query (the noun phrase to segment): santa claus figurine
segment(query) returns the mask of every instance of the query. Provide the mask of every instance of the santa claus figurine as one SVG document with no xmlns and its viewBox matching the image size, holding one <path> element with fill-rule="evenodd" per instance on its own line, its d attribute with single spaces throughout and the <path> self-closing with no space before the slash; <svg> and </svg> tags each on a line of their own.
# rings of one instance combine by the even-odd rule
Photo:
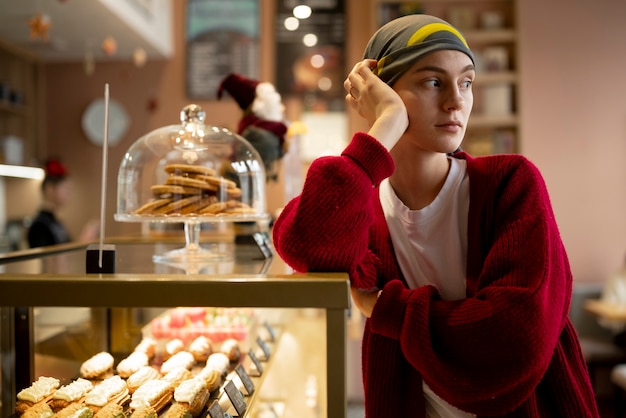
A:
<svg viewBox="0 0 626 418">
<path fill-rule="evenodd" d="M 265 165 L 267 181 L 276 181 L 278 177 L 278 170 L 276 164 L 284 155 L 287 150 L 287 144 L 285 137 L 288 128 L 284 122 L 284 107 L 281 96 L 276 90 L 273 84 L 251 79 L 239 74 L 231 73 L 222 80 L 217 91 L 217 98 L 221 99 L 225 91 L 237 102 L 243 113 L 238 125 L 237 133 L 244 137 L 257 150 Z"/>
</svg>

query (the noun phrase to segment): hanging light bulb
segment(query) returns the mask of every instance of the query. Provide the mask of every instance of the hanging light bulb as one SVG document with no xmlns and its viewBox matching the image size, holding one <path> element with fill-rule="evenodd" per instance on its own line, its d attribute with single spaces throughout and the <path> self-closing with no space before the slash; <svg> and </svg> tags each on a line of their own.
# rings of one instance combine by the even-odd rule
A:
<svg viewBox="0 0 626 418">
<path fill-rule="evenodd" d="M 304 4 L 300 4 L 296 6 L 295 6 L 293 10 L 293 16 L 299 19 L 306 19 L 310 17 L 312 13 L 311 9 L 308 5 Z"/>
</svg>

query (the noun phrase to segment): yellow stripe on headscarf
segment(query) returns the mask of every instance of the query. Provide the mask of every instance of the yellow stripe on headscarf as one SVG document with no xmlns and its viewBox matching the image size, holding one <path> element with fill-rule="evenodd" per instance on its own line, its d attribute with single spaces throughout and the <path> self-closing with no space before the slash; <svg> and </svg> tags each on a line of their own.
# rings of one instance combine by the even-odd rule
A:
<svg viewBox="0 0 626 418">
<path fill-rule="evenodd" d="M 426 39 L 426 38 L 434 33 L 441 31 L 447 31 L 453 34 L 469 49 L 468 45 L 461 33 L 451 26 L 443 23 L 431 23 L 422 27 L 415 32 L 411 37 L 407 43 L 407 46 L 409 46 L 420 43 Z"/>
</svg>

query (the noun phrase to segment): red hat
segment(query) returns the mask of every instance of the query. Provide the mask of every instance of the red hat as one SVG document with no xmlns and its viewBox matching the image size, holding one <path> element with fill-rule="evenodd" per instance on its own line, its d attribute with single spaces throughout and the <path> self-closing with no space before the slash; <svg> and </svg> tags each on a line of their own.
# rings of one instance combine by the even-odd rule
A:
<svg viewBox="0 0 626 418">
<path fill-rule="evenodd" d="M 69 174 L 67 168 L 59 161 L 55 159 L 51 159 L 46 162 L 45 167 L 45 173 L 46 177 L 55 178 L 61 178 L 65 177 Z"/>
<path fill-rule="evenodd" d="M 254 101 L 256 94 L 256 87 L 260 82 L 235 73 L 231 73 L 221 81 L 217 91 L 217 98 L 221 99 L 225 89 L 235 100 L 243 111 L 244 110 L 248 109 Z"/>
</svg>

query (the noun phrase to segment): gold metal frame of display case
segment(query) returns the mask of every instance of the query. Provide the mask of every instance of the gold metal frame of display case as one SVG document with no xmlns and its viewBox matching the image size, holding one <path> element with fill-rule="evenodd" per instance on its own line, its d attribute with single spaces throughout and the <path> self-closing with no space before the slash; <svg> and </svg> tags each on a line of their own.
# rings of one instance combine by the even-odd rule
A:
<svg viewBox="0 0 626 418">
<path fill-rule="evenodd" d="M 16 370 L 15 355 L 20 349 L 16 343 L 16 337 L 32 339 L 32 322 L 26 326 L 27 330 L 17 330 L 15 326 L 21 307 L 124 307 L 128 308 L 194 306 L 274 308 L 316 308 L 326 310 L 326 345 L 327 411 L 329 417 L 345 417 L 347 412 L 347 384 L 346 367 L 347 317 L 350 304 L 349 281 L 346 273 L 274 274 L 270 268 L 267 273 L 259 274 L 190 275 L 182 274 L 139 273 L 93 274 L 40 274 L 6 273 L 0 274 L 1 339 L 2 377 L 2 416 L 11 416 L 14 412 L 16 397 L 16 384 L 18 373 L 32 374 L 33 351 L 29 353 L 31 368 L 27 371 Z M 57 253 L 85 251 L 86 245 L 69 245 L 62 247 L 51 247 L 50 251 L 25 251 L 0 257 L 0 265 Z M 124 251 L 131 251 L 134 244 L 123 241 Z M 285 265 L 283 261 L 275 255 L 269 262 Z M 29 335 L 25 337 L 18 334 L 28 331 Z"/>
</svg>

